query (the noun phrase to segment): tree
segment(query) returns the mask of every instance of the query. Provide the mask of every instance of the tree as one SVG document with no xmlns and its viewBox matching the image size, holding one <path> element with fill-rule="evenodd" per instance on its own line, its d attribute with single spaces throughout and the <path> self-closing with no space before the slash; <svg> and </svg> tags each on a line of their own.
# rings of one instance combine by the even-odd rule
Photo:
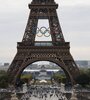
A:
<svg viewBox="0 0 90 100">
<path fill-rule="evenodd" d="M 80 75 L 77 77 L 76 82 L 81 85 L 85 87 L 86 85 L 90 85 L 90 69 L 80 69 Z"/>
<path fill-rule="evenodd" d="M 27 83 L 31 81 L 33 77 L 32 76 L 31 74 L 22 74 L 21 76 L 21 80 L 25 83 Z"/>
<path fill-rule="evenodd" d="M 61 83 L 61 82 L 64 83 L 66 82 L 66 77 L 67 76 L 63 75 L 56 73 L 56 75 L 55 73 L 53 77 L 56 82 Z"/>
<path fill-rule="evenodd" d="M 90 84 L 89 83 L 89 79 L 88 75 L 84 74 L 80 74 L 82 75 L 78 76 L 77 80 L 76 78 L 77 83 L 83 86 Z"/>
<path fill-rule="evenodd" d="M 9 83 L 8 84 L 8 79 L 7 72 L 3 71 L 0 71 L 0 88 L 7 88 Z"/>
</svg>

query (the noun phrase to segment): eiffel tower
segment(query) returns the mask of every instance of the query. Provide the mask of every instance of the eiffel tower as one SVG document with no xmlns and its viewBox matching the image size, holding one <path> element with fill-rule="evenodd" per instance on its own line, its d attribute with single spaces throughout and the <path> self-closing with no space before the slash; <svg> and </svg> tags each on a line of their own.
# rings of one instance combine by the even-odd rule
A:
<svg viewBox="0 0 90 100">
<path fill-rule="evenodd" d="M 17 43 L 17 52 L 15 57 L 10 66 L 8 70 L 9 79 L 11 83 L 16 84 L 19 82 L 21 74 L 26 67 L 31 64 L 37 61 L 49 61 L 55 63 L 62 68 L 65 73 L 67 77 L 67 80 L 71 82 L 73 84 L 75 84 L 75 80 L 79 74 L 79 70 L 73 58 L 70 53 L 70 46 L 69 42 L 65 42 L 65 41 L 60 24 L 59 25 L 59 20 L 58 18 L 56 9 L 58 8 L 58 4 L 53 0 L 32 0 L 31 4 L 29 4 L 30 13 L 27 24 L 24 35 L 22 41 Z M 49 24 L 49 28 L 48 28 L 42 26 L 41 28 L 36 27 L 38 26 L 38 20 L 40 19 L 48 19 Z M 37 36 L 42 37 L 40 36 L 44 35 L 47 37 L 50 35 L 52 39 L 52 41 L 35 41 L 35 37 Z"/>
</svg>

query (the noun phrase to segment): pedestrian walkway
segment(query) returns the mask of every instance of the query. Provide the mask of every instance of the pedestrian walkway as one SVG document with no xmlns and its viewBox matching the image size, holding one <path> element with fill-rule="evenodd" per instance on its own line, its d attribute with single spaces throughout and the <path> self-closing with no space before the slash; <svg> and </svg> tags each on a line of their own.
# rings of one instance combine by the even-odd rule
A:
<svg viewBox="0 0 90 100">
<path fill-rule="evenodd" d="M 61 88 L 56 86 L 57 87 L 53 86 L 55 87 L 47 86 L 31 86 L 27 89 L 29 90 L 21 97 L 21 100 L 67 100 L 67 98 L 66 98 L 64 93 L 63 93 Z"/>
</svg>

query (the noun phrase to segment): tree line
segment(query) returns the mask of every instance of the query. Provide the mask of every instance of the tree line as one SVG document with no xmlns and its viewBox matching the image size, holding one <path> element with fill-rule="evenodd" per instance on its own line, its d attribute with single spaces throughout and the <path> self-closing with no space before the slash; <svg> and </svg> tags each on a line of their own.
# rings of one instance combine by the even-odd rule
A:
<svg viewBox="0 0 90 100">
<path fill-rule="evenodd" d="M 90 68 L 86 69 L 87 68 L 80 68 L 80 75 L 77 77 L 75 81 L 76 81 L 76 84 L 79 84 L 83 87 L 90 87 Z M 63 74 L 56 73 L 56 75 L 55 73 L 53 77 L 55 81 L 59 83 L 63 83 L 66 84 L 67 80 L 66 76 L 64 75 L 66 74 L 61 75 Z"/>
<path fill-rule="evenodd" d="M 79 84 L 84 87 L 90 87 L 90 68 L 86 69 L 87 68 L 81 68 L 80 71 L 80 75 L 77 77 L 76 82 L 78 84 Z M 0 88 L 7 88 L 10 84 L 8 80 L 9 78 L 6 71 L 1 70 L 0 73 Z M 66 78 L 65 74 L 62 74 L 62 75 L 58 73 L 54 74 L 54 76 L 52 77 L 56 82 L 60 83 L 63 82 L 61 83 L 66 83 L 67 78 Z M 30 79 L 32 79 L 32 75 L 22 75 L 21 78 L 23 81 L 27 82 L 28 79 L 32 80 Z"/>
</svg>

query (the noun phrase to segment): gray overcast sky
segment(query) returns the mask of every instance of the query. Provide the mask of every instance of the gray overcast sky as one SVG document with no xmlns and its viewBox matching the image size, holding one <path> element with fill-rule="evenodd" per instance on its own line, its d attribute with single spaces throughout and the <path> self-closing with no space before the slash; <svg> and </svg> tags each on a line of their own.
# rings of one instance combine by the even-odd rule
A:
<svg viewBox="0 0 90 100">
<path fill-rule="evenodd" d="M 57 10 L 60 22 L 63 32 L 65 39 L 68 43 L 69 40 L 71 47 L 71 53 L 73 56 L 75 60 L 90 60 L 90 0 L 55 0 L 58 4 L 59 2 L 59 6 L 58 10 Z M 28 4 L 29 2 L 30 4 L 31 0 L 0 0 L 0 62 L 11 62 L 13 59 L 16 53 L 17 49 L 16 50 L 17 42 L 21 41 L 23 36 L 27 21 L 29 13 Z"/>
</svg>

